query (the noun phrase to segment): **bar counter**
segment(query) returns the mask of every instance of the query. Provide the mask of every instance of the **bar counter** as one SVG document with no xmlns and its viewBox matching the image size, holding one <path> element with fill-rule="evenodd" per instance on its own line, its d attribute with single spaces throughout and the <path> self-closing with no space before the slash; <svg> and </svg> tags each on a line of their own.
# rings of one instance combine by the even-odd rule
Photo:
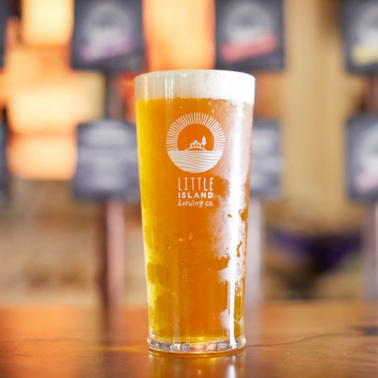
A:
<svg viewBox="0 0 378 378">
<path fill-rule="evenodd" d="M 202 377 L 233 378 L 237 377 L 292 378 L 355 378 L 378 377 L 378 304 L 370 303 L 298 302 L 266 303 L 246 310 L 246 329 L 247 345 L 244 349 L 228 354 L 190 357 L 150 352 L 146 343 L 148 331 L 147 308 L 126 307 L 112 312 L 86 307 L 50 307 L 6 308 L 0 309 L 0 378 L 39 377 L 79 378 L 84 377 L 98 378 L 127 377 Z"/>
</svg>

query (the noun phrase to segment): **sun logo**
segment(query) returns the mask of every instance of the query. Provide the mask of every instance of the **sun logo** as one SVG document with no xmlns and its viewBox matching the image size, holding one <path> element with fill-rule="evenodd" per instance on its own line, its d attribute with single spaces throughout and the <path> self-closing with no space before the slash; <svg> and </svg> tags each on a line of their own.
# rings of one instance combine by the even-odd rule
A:
<svg viewBox="0 0 378 378">
<path fill-rule="evenodd" d="M 169 156 L 173 163 L 180 169 L 186 172 L 193 173 L 200 173 L 205 172 L 213 168 L 218 163 L 222 156 L 225 147 L 226 139 L 222 127 L 216 119 L 203 113 L 190 113 L 178 118 L 171 126 L 168 132 L 166 145 Z"/>
</svg>

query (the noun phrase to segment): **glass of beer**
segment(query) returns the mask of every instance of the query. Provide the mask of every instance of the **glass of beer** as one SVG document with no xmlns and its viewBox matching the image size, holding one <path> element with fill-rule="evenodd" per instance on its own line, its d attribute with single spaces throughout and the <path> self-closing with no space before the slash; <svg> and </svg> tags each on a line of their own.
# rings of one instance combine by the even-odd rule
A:
<svg viewBox="0 0 378 378">
<path fill-rule="evenodd" d="M 246 242 L 249 198 L 249 185 L 255 79 L 250 75 L 236 72 L 208 70 L 179 70 L 148 73 L 136 77 L 137 127 L 143 228 L 147 282 L 149 318 L 149 345 L 152 350 L 182 353 L 204 353 L 223 352 L 245 346 L 244 325 L 244 309 Z"/>
</svg>

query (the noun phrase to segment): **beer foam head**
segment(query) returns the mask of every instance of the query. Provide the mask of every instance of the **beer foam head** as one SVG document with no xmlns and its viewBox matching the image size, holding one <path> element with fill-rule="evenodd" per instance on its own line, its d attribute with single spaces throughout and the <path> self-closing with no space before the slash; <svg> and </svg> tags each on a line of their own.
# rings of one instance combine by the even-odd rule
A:
<svg viewBox="0 0 378 378">
<path fill-rule="evenodd" d="M 243 102 L 249 104 L 254 105 L 255 93 L 255 78 L 251 75 L 239 72 L 212 70 L 177 70 L 173 71 L 167 71 L 153 72 L 141 75 L 136 78 L 136 97 L 137 101 L 154 99 L 181 97 L 179 98 L 203 98 L 217 100 L 225 100 L 233 102 Z"/>
</svg>

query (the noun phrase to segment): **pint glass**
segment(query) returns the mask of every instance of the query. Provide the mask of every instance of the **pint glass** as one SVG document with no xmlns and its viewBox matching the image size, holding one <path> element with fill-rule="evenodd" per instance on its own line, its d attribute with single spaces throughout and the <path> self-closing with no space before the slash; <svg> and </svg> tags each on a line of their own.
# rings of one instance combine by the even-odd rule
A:
<svg viewBox="0 0 378 378">
<path fill-rule="evenodd" d="M 147 73 L 136 78 L 137 128 L 144 242 L 149 314 L 149 346 L 155 350 L 186 353 L 207 353 L 231 350 L 242 347 L 245 343 L 244 330 L 244 308 L 246 245 L 249 193 L 249 179 L 251 155 L 252 117 L 254 101 L 254 78 L 247 74 L 223 71 L 201 70 L 183 70 Z"/>
</svg>

